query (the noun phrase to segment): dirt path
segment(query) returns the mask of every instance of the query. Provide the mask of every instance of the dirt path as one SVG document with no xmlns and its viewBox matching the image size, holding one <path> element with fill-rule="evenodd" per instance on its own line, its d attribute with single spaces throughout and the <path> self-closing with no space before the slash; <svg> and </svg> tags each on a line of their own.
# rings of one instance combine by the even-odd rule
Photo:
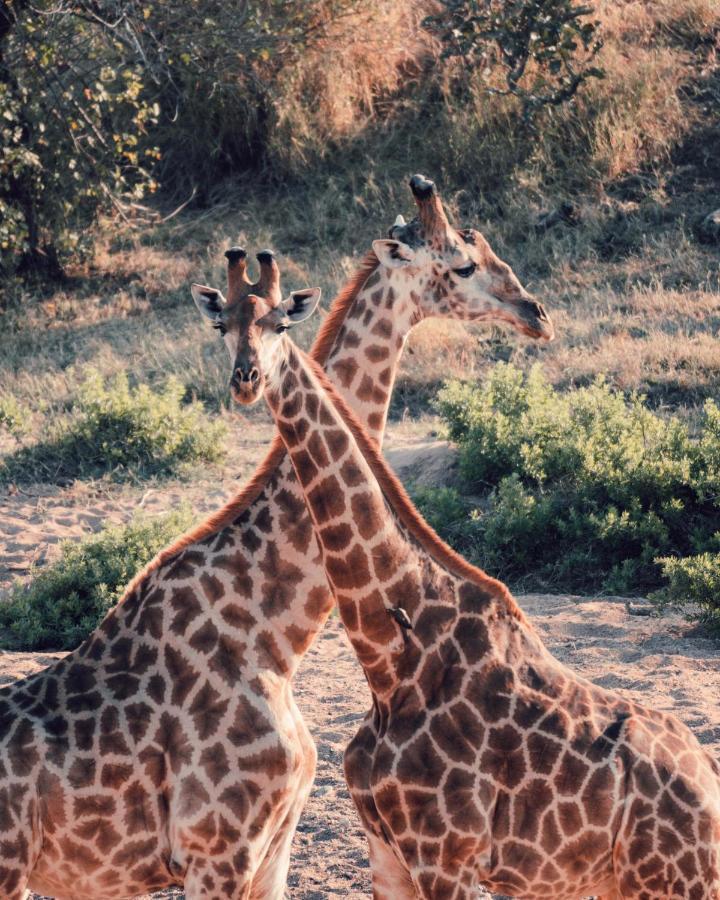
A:
<svg viewBox="0 0 720 900">
<path fill-rule="evenodd" d="M 561 596 L 531 595 L 519 598 L 554 654 L 596 683 L 618 689 L 644 703 L 675 712 L 720 759 L 720 643 L 697 634 L 677 616 L 659 619 L 629 615 L 622 601 Z M 349 900 L 367 900 L 370 895 L 370 878 L 364 837 L 343 781 L 341 761 L 342 751 L 370 703 L 367 687 L 337 619 L 333 618 L 306 658 L 296 681 L 296 696 L 318 746 L 318 765 L 315 785 L 294 841 L 289 887 L 292 900 L 320 900 L 343 897 Z M 0 655 L 0 684 L 49 664 L 54 655 L 4 653 Z"/>
</svg>

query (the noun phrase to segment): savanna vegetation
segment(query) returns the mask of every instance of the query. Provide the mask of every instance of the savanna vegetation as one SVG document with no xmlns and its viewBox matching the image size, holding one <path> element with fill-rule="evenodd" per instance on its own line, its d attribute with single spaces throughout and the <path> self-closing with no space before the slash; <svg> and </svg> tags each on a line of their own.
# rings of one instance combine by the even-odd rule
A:
<svg viewBox="0 0 720 900">
<path fill-rule="evenodd" d="M 132 577 L 161 550 L 192 524 L 192 515 L 188 507 L 181 507 L 159 517 L 149 518 L 139 514 L 126 526 L 110 526 L 78 543 L 68 542 L 62 546 L 59 560 L 38 571 L 28 585 L 16 585 L 5 602 L 0 605 L 0 639 L 5 648 L 22 650 L 73 649 L 92 631 L 107 612 L 119 599 L 125 587 Z"/>
<path fill-rule="evenodd" d="M 114 479 L 173 473 L 185 463 L 219 461 L 226 453 L 227 430 L 223 422 L 211 420 L 205 415 L 202 403 L 196 400 L 185 403 L 186 387 L 173 375 L 158 391 L 144 383 L 131 388 L 126 373 L 119 373 L 107 382 L 96 368 L 87 367 L 78 377 L 76 395 L 67 414 L 51 422 L 41 439 L 6 455 L 0 464 L 0 482 L 26 483 L 36 481 L 67 482 L 77 478 L 107 475 Z M 17 434 L 26 418 L 11 404 L 5 414 L 5 427 Z"/>
<path fill-rule="evenodd" d="M 460 486 L 422 496 L 423 508 L 448 539 L 515 585 L 631 592 L 662 590 L 662 603 L 714 596 L 720 523 L 711 486 L 716 410 L 706 404 L 720 388 L 720 247 L 702 222 L 720 203 L 720 8 L 715 0 L 602 0 L 587 5 L 571 0 L 426 0 L 313 0 L 300 4 L 250 0 L 240 5 L 198 0 L 167 3 L 0 1 L 0 477 L 11 487 L 34 481 L 193 478 L 193 465 L 222 474 L 217 454 L 241 427 L 227 409 L 226 353 L 190 306 L 188 282 L 223 283 L 222 250 L 234 243 L 277 250 L 287 288 L 317 282 L 329 299 L 399 212 L 412 212 L 406 177 L 416 170 L 436 179 L 453 220 L 477 226 L 552 314 L 558 338 L 546 347 L 519 340 L 504 331 L 428 320 L 413 333 L 393 400 L 392 419 L 436 416 L 435 398 L 446 376 L 462 380 L 442 389 L 439 413 L 475 469 L 463 463 Z M 537 525 L 554 535 L 534 569 L 529 556 Z M 230 429 L 226 440 L 197 418 L 202 414 Z M 184 421 L 192 446 L 179 450 Z"/>
<path fill-rule="evenodd" d="M 599 377 L 592 385 L 562 392 L 552 387 L 537 366 L 526 376 L 512 366 L 499 364 L 481 384 L 451 382 L 439 393 L 438 404 L 451 438 L 458 443 L 461 488 L 426 489 L 417 497 L 428 518 L 462 553 L 510 582 L 544 590 L 560 587 L 580 593 L 600 589 L 617 594 L 635 594 L 662 587 L 664 574 L 671 576 L 672 588 L 657 595 L 661 603 L 681 600 L 680 582 L 691 588 L 713 568 L 720 574 L 720 411 L 714 401 L 707 400 L 693 430 L 676 416 L 650 410 L 643 397 L 633 394 L 626 398 Z M 720 610 L 720 600 L 706 588 L 701 597 L 695 588 L 687 593 L 697 598 L 710 619 Z M 680 565 L 669 556 L 693 556 Z"/>
</svg>

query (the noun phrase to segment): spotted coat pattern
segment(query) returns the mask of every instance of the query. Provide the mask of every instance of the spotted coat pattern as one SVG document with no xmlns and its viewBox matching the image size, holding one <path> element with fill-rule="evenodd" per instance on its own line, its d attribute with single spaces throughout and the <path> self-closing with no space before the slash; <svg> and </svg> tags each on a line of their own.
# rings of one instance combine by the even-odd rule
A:
<svg viewBox="0 0 720 900">
<path fill-rule="evenodd" d="M 0 897 L 16 900 L 29 888 L 57 898 L 125 898 L 175 884 L 184 885 L 186 898 L 278 898 L 284 895 L 291 839 L 314 776 L 315 747 L 293 699 L 291 680 L 301 659 L 329 613 L 333 602 L 305 505 L 289 460 L 274 455 L 254 481 L 258 488 L 162 553 L 131 585 L 125 597 L 81 647 L 45 671 L 0 690 Z M 324 333 L 329 372 L 378 442 L 381 438 L 398 358 L 411 324 L 435 309 L 438 254 L 409 273 L 384 268 L 373 256 L 329 318 L 334 318 Z M 229 298 L 238 306 L 251 288 L 273 299 L 278 287 L 271 259 L 254 287 L 245 277 L 244 256 L 232 252 Z M 438 308 L 440 314 L 460 315 L 460 295 L 454 293 L 454 309 Z"/>
<path fill-rule="evenodd" d="M 567 900 L 595 894 L 605 898 L 717 900 L 720 896 L 720 768 L 682 723 L 587 682 L 552 657 L 505 587 L 455 556 L 422 522 L 360 424 L 320 370 L 288 343 L 278 374 L 265 394 L 301 483 L 342 619 L 373 694 L 373 709 L 345 753 L 345 776 L 369 838 L 375 898 L 470 898 L 480 885 L 515 898 Z"/>
</svg>

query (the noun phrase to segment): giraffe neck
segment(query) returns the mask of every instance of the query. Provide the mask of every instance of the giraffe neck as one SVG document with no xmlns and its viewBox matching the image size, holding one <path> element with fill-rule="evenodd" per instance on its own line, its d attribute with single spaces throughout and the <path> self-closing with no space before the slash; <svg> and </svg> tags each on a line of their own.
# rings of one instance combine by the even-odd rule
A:
<svg viewBox="0 0 720 900">
<path fill-rule="evenodd" d="M 254 649 L 243 666 L 275 672 L 281 679 L 290 679 L 335 605 L 313 536 L 313 528 L 291 463 L 281 443 L 274 445 L 255 477 L 229 505 L 169 546 L 133 579 L 119 605 L 109 613 L 102 627 L 111 631 L 129 616 L 137 628 L 136 616 L 155 620 L 161 614 L 169 617 L 163 627 L 171 627 L 175 619 L 172 609 L 160 611 L 151 587 L 183 577 L 183 589 L 226 611 L 228 623 L 246 633 L 242 643 Z M 356 277 L 338 295 L 312 349 L 316 359 L 328 366 L 340 392 L 379 444 L 382 438 L 392 386 L 405 338 L 417 317 L 415 301 L 384 275 L 373 253 L 368 255 Z"/>
<path fill-rule="evenodd" d="M 381 697 L 391 692 L 398 682 L 397 662 L 404 645 L 403 629 L 392 616 L 393 596 L 405 577 L 418 566 L 416 553 L 403 537 L 394 518 L 387 508 L 381 491 L 367 463 L 334 405 L 319 386 L 306 358 L 293 344 L 285 342 L 285 360 L 280 364 L 277 376 L 266 387 L 266 397 L 300 484 L 321 551 L 323 567 L 338 604 L 340 615 L 375 696 Z"/>
<path fill-rule="evenodd" d="M 376 268 L 369 276 L 351 303 L 325 362 L 325 368 L 337 391 L 354 411 L 368 434 L 378 445 L 382 443 L 391 394 L 405 341 L 412 327 L 420 318 L 419 308 L 405 283 L 399 279 L 395 271 Z"/>
<path fill-rule="evenodd" d="M 399 483 L 389 471 L 373 441 L 362 430 L 362 426 L 320 369 L 290 342 L 283 343 L 283 360 L 266 390 L 266 397 L 297 476 L 321 551 L 322 564 L 338 604 L 340 614 L 377 702 L 384 704 L 418 663 L 423 648 L 435 643 L 460 613 L 456 598 L 470 598 L 482 606 L 493 621 L 498 641 L 490 640 L 487 653 L 518 654 L 509 644 L 525 644 L 533 632 L 506 587 L 457 557 L 420 519 Z M 403 621 L 413 629 L 409 634 L 403 626 Z"/>
</svg>

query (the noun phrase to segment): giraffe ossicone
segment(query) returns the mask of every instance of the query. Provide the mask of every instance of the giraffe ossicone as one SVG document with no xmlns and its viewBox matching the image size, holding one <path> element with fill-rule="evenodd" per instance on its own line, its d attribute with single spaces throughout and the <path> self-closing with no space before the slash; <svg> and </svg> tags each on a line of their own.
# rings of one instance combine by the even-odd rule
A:
<svg viewBox="0 0 720 900">
<path fill-rule="evenodd" d="M 240 342 L 254 341 L 265 380 L 265 396 L 298 477 L 342 620 L 373 694 L 373 708 L 345 754 L 347 781 L 368 837 L 375 898 L 470 899 L 480 885 L 525 900 L 575 900 L 593 894 L 603 898 L 715 900 L 720 896 L 720 767 L 685 726 L 671 715 L 652 711 L 577 676 L 549 653 L 505 586 L 456 556 L 423 522 L 362 425 L 319 367 L 284 336 L 288 327 L 310 315 L 312 304 L 291 296 L 276 308 L 251 295 L 252 323 Z"/>
</svg>

